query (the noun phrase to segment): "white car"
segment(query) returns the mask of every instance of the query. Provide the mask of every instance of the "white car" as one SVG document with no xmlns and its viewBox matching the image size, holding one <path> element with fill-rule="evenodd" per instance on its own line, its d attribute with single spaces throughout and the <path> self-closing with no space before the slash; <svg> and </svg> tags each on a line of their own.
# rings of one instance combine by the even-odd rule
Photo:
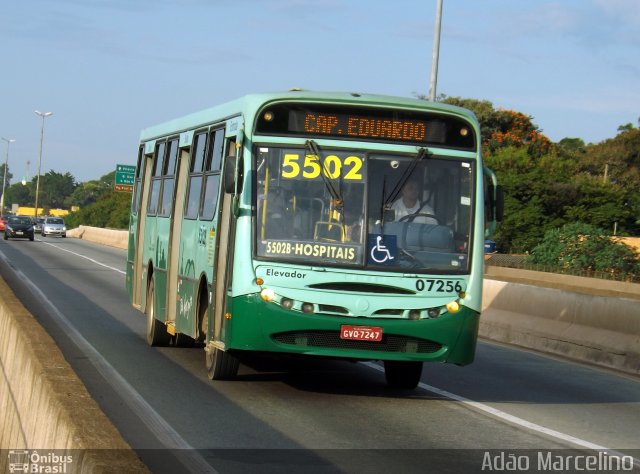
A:
<svg viewBox="0 0 640 474">
<path fill-rule="evenodd" d="M 66 229 L 63 218 L 58 217 L 47 217 L 42 224 L 42 229 L 41 233 L 43 237 L 55 235 L 63 237 L 66 237 Z"/>
</svg>

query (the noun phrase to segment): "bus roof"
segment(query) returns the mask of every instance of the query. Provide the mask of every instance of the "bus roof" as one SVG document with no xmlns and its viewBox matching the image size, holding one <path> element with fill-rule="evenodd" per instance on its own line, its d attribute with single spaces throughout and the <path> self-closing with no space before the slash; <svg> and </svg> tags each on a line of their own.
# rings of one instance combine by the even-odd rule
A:
<svg viewBox="0 0 640 474">
<path fill-rule="evenodd" d="M 153 126 L 143 129 L 140 136 L 140 141 L 144 142 L 168 135 L 198 128 L 239 115 L 246 115 L 257 110 L 269 102 L 292 101 L 303 101 L 321 103 L 346 104 L 358 104 L 366 106 L 393 107 L 423 110 L 442 111 L 465 117 L 473 122 L 477 122 L 476 118 L 472 111 L 456 106 L 414 98 L 359 93 L 337 92 L 319 92 L 294 89 L 284 92 L 254 94 L 246 95 L 238 99 Z M 248 123 L 244 125 L 252 128 L 252 123 Z"/>
</svg>

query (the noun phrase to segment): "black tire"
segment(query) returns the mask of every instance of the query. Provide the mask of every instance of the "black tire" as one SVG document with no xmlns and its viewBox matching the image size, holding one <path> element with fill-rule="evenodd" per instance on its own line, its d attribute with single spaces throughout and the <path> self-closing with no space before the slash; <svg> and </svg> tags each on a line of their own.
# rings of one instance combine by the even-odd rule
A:
<svg viewBox="0 0 640 474">
<path fill-rule="evenodd" d="M 389 388 L 398 389 L 415 389 L 420 381 L 422 372 L 423 364 L 422 362 L 409 361 L 385 361 L 384 364 L 386 381 Z"/>
<path fill-rule="evenodd" d="M 41 232 L 41 235 L 43 238 L 47 236 L 46 235 L 44 232 Z"/>
<path fill-rule="evenodd" d="M 171 335 L 166 330 L 166 326 L 155 318 L 154 289 L 154 280 L 152 279 L 149 284 L 147 295 L 147 299 L 145 312 L 147 319 L 147 326 L 146 337 L 147 343 L 151 346 L 166 346 L 170 343 Z"/>
<path fill-rule="evenodd" d="M 29 238 L 30 241 L 34 241 L 35 238 L 34 235 L 31 235 Z"/>
<path fill-rule="evenodd" d="M 196 334 L 196 340 L 200 343 L 206 342 L 208 335 L 208 328 L 209 324 L 208 311 L 208 302 L 206 290 L 206 284 L 203 289 L 202 285 L 201 287 L 199 299 Z"/>
<path fill-rule="evenodd" d="M 5 233 L 3 238 L 5 239 L 3 240 L 8 240 L 8 237 L 6 233 Z"/>
<path fill-rule="evenodd" d="M 238 372 L 239 366 L 239 360 L 234 356 L 228 352 L 219 349 L 211 346 L 205 350 L 206 358 L 206 364 L 208 377 L 212 380 L 227 380 L 235 378 Z"/>
</svg>

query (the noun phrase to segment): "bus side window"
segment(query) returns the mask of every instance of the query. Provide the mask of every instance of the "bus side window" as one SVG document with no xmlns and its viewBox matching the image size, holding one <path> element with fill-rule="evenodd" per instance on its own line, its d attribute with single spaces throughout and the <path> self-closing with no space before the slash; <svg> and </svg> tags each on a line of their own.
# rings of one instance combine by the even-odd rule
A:
<svg viewBox="0 0 640 474">
<path fill-rule="evenodd" d="M 162 176 L 162 166 L 166 148 L 166 142 L 160 142 L 156 144 L 155 151 L 153 158 L 153 168 L 150 198 L 148 204 L 147 215 L 155 215 L 157 211 L 162 181 L 161 174 Z"/>
<path fill-rule="evenodd" d="M 169 141 L 163 167 L 163 176 L 162 195 L 160 199 L 161 206 L 157 215 L 166 216 L 170 216 L 172 211 L 174 194 L 174 190 L 175 172 L 178 153 L 178 138 Z"/>
<path fill-rule="evenodd" d="M 142 168 L 144 163 L 144 146 L 140 146 L 139 149 L 135 177 L 134 195 L 132 201 L 132 214 L 137 215 L 140 210 L 142 190 L 142 184 L 141 177 L 143 174 Z"/>
<path fill-rule="evenodd" d="M 215 213 L 219 191 L 220 175 L 217 174 L 213 175 L 206 176 L 204 195 L 203 193 L 203 205 L 201 213 L 201 218 L 204 220 L 209 220 L 213 219 Z"/>
<path fill-rule="evenodd" d="M 224 128 L 219 128 L 210 132 L 206 164 L 205 162 L 204 187 L 200 208 L 200 218 L 203 220 L 212 220 L 215 214 L 218 198 L 220 179 L 220 165 L 222 156 L 224 141 Z"/>
<path fill-rule="evenodd" d="M 202 188 L 203 175 L 202 175 L 206 150 L 207 140 L 207 131 L 195 135 L 193 144 L 191 150 L 191 157 L 190 168 L 189 185 L 186 203 L 185 218 L 190 219 L 197 219 L 200 206 L 200 200 Z"/>
<path fill-rule="evenodd" d="M 223 152 L 224 144 L 224 135 L 225 129 L 221 128 L 211 132 L 211 137 L 210 137 L 212 145 L 210 145 L 210 151 L 208 156 L 207 161 L 206 171 L 211 171 L 215 172 L 220 170 Z"/>
</svg>

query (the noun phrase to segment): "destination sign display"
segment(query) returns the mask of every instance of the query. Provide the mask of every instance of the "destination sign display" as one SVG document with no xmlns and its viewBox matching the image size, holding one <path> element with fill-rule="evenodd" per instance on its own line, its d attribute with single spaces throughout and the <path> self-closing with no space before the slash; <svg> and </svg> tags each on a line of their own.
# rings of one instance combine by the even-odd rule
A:
<svg viewBox="0 0 640 474">
<path fill-rule="evenodd" d="M 328 137 L 353 140 L 392 142 L 424 146 L 435 145 L 474 151 L 476 145 L 476 137 L 471 125 L 459 117 L 434 112 L 346 106 L 331 106 L 320 104 L 276 104 L 264 109 L 259 116 L 256 126 L 256 134 L 289 135 L 312 137 Z"/>
<path fill-rule="evenodd" d="M 288 259 L 294 259 L 307 260 L 312 257 L 318 258 L 326 261 L 340 263 L 358 263 L 361 259 L 361 246 L 357 245 L 340 243 L 327 243 L 281 240 L 258 241 L 258 253 L 260 256 L 277 257 Z"/>
</svg>

